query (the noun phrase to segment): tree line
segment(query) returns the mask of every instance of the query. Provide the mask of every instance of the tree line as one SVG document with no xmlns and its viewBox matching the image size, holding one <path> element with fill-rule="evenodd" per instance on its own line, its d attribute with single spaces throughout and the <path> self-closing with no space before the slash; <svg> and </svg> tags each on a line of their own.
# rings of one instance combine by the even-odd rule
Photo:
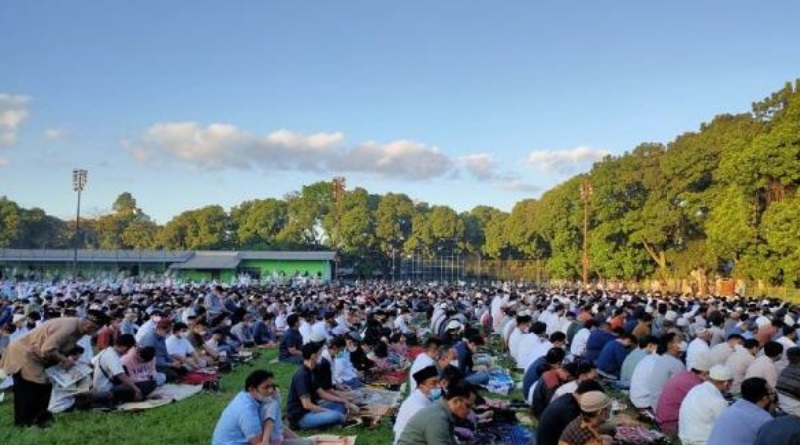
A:
<svg viewBox="0 0 800 445">
<path fill-rule="evenodd" d="M 752 105 L 752 112 L 720 115 L 667 143 L 644 143 L 621 155 L 604 157 L 586 174 L 577 175 L 544 193 L 540 198 L 521 200 L 509 213 L 483 204 L 461 214 L 447 206 L 415 201 L 403 193 L 372 194 L 362 187 L 336 193 L 334 181 L 319 181 L 278 199 L 270 198 L 245 201 L 227 211 L 218 204 L 183 212 L 162 226 L 153 222 L 126 191 L 117 198 L 110 213 L 82 221 L 80 244 L 87 249 L 201 249 L 284 250 L 335 249 L 361 270 L 388 268 L 392 258 L 411 254 L 429 258 L 455 254 L 490 259 L 525 259 L 542 261 L 551 277 L 574 279 L 580 277 L 583 243 L 586 232 L 591 278 L 631 279 L 684 277 L 698 268 L 725 276 L 759 280 L 778 285 L 800 286 L 800 195 L 800 79 Z M 74 223 L 60 220 L 37 208 L 25 209 L 5 197 L 0 198 L 0 247 L 27 248 L 72 247 Z"/>
</svg>

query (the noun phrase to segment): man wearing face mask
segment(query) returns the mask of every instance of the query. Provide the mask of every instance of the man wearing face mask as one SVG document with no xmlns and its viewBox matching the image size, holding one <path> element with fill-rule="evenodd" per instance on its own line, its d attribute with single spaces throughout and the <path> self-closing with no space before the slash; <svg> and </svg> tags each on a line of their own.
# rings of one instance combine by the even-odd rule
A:
<svg viewBox="0 0 800 445">
<path fill-rule="evenodd" d="M 410 420 L 397 440 L 396 445 L 454 445 L 458 443 L 454 434 L 454 418 L 467 419 L 475 403 L 477 395 L 476 387 L 463 380 L 449 385 L 444 397 L 417 412 Z"/>
<path fill-rule="evenodd" d="M 418 412 L 437 400 L 441 397 L 442 391 L 439 385 L 439 377 L 437 368 L 431 365 L 415 372 L 412 376 L 417 385 L 415 390 L 409 394 L 408 398 L 401 404 L 394 425 L 393 429 L 395 436 L 395 444 L 398 441 L 410 419 Z"/>
<path fill-rule="evenodd" d="M 269 429 L 270 436 L 274 425 L 274 418 L 265 419 L 262 410 L 262 404 L 270 401 L 276 391 L 273 374 L 265 370 L 255 370 L 247 378 L 245 382 L 245 389 L 235 396 L 222 413 L 215 427 L 212 438 L 212 445 L 228 445 L 241 444 L 258 445 L 269 443 L 269 435 L 265 434 L 265 427 Z"/>
</svg>

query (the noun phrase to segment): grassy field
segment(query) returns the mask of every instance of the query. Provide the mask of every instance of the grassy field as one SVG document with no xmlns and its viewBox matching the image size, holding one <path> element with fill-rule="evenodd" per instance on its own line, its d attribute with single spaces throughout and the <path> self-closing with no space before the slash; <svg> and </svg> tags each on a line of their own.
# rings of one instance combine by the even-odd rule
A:
<svg viewBox="0 0 800 445">
<path fill-rule="evenodd" d="M 117 413 L 81 412 L 58 415 L 53 426 L 47 429 L 30 428 L 22 429 L 13 427 L 12 395 L 7 392 L 5 401 L 0 406 L 0 445 L 32 444 L 65 445 L 100 445 L 145 444 L 150 445 L 171 444 L 209 444 L 217 418 L 228 402 L 242 387 L 245 378 L 250 371 L 257 368 L 267 369 L 275 373 L 285 404 L 291 378 L 297 367 L 290 365 L 268 363 L 276 356 L 276 351 L 265 351 L 260 358 L 251 365 L 242 367 L 223 378 L 221 393 L 203 393 L 182 402 L 137 413 Z M 391 444 L 393 436 L 388 419 L 384 419 L 379 428 L 372 430 L 356 427 L 345 430 L 338 428 L 327 431 L 333 434 L 358 435 L 358 444 L 380 445 Z"/>
</svg>

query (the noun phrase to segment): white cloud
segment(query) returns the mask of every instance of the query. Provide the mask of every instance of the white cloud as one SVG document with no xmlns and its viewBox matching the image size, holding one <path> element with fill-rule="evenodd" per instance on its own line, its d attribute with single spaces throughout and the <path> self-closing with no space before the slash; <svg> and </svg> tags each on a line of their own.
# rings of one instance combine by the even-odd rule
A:
<svg viewBox="0 0 800 445">
<path fill-rule="evenodd" d="M 144 163 L 158 156 L 184 162 L 195 167 L 209 169 L 244 169 L 259 167 L 265 170 L 286 169 L 315 172 L 329 171 L 374 173 L 383 176 L 419 180 L 440 176 L 452 168 L 452 160 L 438 149 L 415 141 L 401 140 L 386 143 L 368 142 L 350 147 L 346 146 L 344 136 L 341 132 L 319 133 L 304 135 L 282 129 L 263 136 L 252 135 L 230 124 L 216 123 L 203 127 L 193 122 L 158 123 L 147 129 L 139 142 L 123 141 L 122 146 L 137 162 Z"/>
<path fill-rule="evenodd" d="M 510 179 L 499 184 L 500 188 L 512 191 L 528 193 L 534 193 L 539 192 L 543 189 L 538 185 L 524 182 L 518 179 Z"/>
<path fill-rule="evenodd" d="M 600 160 L 611 152 L 609 151 L 588 146 L 580 146 L 571 149 L 559 150 L 536 150 L 529 153 L 527 157 L 527 163 L 544 171 L 555 171 L 561 173 L 572 173 L 587 165 Z"/>
<path fill-rule="evenodd" d="M 11 95 L 0 92 L 0 144 L 10 146 L 15 145 L 18 140 L 18 131 L 29 115 L 28 105 L 30 101 L 28 97 L 20 95 Z"/>
<path fill-rule="evenodd" d="M 469 171 L 475 178 L 482 181 L 491 180 L 497 178 L 498 174 L 496 170 L 496 164 L 492 155 L 485 153 L 479 153 L 477 154 L 471 154 L 459 157 L 458 160 L 459 164 Z"/>
<path fill-rule="evenodd" d="M 63 141 L 67 139 L 71 135 L 66 130 L 53 127 L 49 127 L 45 129 L 44 134 L 46 138 L 55 141 Z"/>
</svg>

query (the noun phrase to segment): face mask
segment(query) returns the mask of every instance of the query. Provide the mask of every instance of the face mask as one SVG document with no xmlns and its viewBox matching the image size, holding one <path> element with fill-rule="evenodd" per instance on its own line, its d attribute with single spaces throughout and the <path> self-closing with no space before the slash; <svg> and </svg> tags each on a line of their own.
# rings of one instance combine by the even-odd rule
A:
<svg viewBox="0 0 800 445">
<path fill-rule="evenodd" d="M 349 352 L 355 352 L 357 349 L 357 347 L 353 346 L 347 348 Z"/>
<path fill-rule="evenodd" d="M 269 396 L 256 395 L 258 396 L 253 396 L 257 401 L 261 403 L 265 403 L 270 401 L 273 399 Z"/>
<path fill-rule="evenodd" d="M 429 398 L 431 401 L 435 401 L 441 398 L 442 396 L 442 389 L 438 387 L 436 387 L 430 391 Z"/>
<path fill-rule="evenodd" d="M 224 325 L 226 326 L 230 326 L 232 323 L 233 322 L 229 319 L 227 319 L 224 321 Z"/>
<path fill-rule="evenodd" d="M 155 324 L 156 323 L 157 323 L 161 321 L 162 319 L 162 317 L 160 316 L 153 316 L 152 318 Z"/>
<path fill-rule="evenodd" d="M 455 359 L 457 360 L 451 360 L 449 364 L 454 367 L 458 368 L 459 366 L 459 360 Z"/>
</svg>

